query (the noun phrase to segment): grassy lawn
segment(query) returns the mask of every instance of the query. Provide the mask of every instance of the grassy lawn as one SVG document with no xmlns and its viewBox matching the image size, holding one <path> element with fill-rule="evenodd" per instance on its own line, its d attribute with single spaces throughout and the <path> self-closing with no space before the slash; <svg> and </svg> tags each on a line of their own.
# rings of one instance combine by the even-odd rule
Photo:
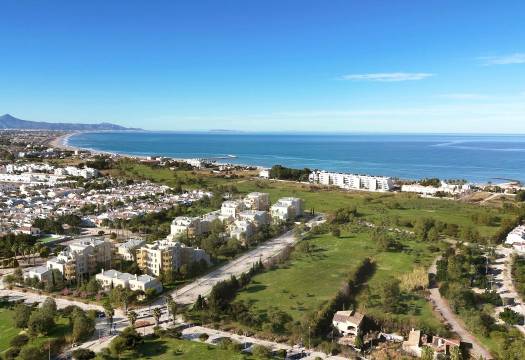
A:
<svg viewBox="0 0 525 360">
<path fill-rule="evenodd" d="M 12 311 L 4 308 L 0 308 L 0 352 L 2 352 L 10 347 L 9 343 L 10 343 L 11 339 L 15 337 L 21 330 L 15 328 L 12 318 Z"/>
<path fill-rule="evenodd" d="M 0 308 L 0 353 L 6 350 L 10 347 L 9 343 L 13 338 L 21 332 L 21 330 L 14 327 L 14 324 L 12 319 L 13 315 L 13 311 L 5 308 Z M 66 318 L 58 317 L 60 318 L 55 318 L 56 325 L 48 335 L 44 336 L 39 336 L 30 340 L 29 345 L 33 345 L 42 346 L 48 343 L 49 340 L 61 337 L 67 336 L 70 332 L 69 324 Z"/>
<path fill-rule="evenodd" d="M 349 272 L 359 264 L 361 260 L 367 257 L 373 258 L 376 263 L 376 270 L 368 282 L 368 287 L 373 294 L 377 284 L 389 277 L 397 277 L 417 266 L 429 266 L 434 256 L 427 248 L 427 244 L 410 241 L 405 242 L 403 250 L 399 252 L 381 252 L 371 241 L 367 232 L 355 234 L 344 234 L 340 239 L 329 235 L 317 236 L 310 240 L 315 249 L 311 255 L 296 252 L 287 264 L 254 277 L 251 284 L 239 293 L 236 299 L 251 304 L 256 311 L 264 313 L 271 307 L 277 307 L 291 315 L 294 320 L 300 320 L 306 313 L 317 310 L 325 302 L 331 299 L 341 287 Z M 436 328 L 440 326 L 439 321 L 435 319 L 430 306 L 423 298 L 414 294 L 405 294 L 402 302 L 406 313 L 397 316 L 409 318 Z M 380 314 L 379 305 L 373 305 L 365 310 L 370 314 Z M 358 297 L 358 302 L 363 298 Z"/>
<path fill-rule="evenodd" d="M 192 341 L 167 338 L 161 339 L 146 339 L 142 345 L 138 347 L 135 353 L 124 354 L 120 359 L 154 359 L 158 360 L 169 359 L 174 359 L 197 360 L 203 359 L 226 360 L 242 360 L 253 359 L 253 357 L 236 352 L 228 350 L 219 349 L 215 346 Z"/>
</svg>

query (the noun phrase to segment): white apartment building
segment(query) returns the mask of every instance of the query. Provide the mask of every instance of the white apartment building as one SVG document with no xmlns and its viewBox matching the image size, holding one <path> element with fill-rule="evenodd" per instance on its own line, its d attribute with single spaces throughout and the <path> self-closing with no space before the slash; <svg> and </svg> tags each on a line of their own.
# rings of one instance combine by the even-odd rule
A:
<svg viewBox="0 0 525 360">
<path fill-rule="evenodd" d="M 245 209 L 251 210 L 255 210 L 268 211 L 270 206 L 269 193 L 253 192 L 247 195 L 243 200 Z"/>
<path fill-rule="evenodd" d="M 67 248 L 59 253 L 56 257 L 47 261 L 46 265 L 48 269 L 56 269 L 60 271 L 66 280 L 72 280 L 95 273 L 97 266 L 106 266 L 110 265 L 112 257 L 112 246 L 110 242 L 100 240 L 92 239 L 90 240 L 80 240 L 69 244 Z"/>
<path fill-rule="evenodd" d="M 124 243 L 119 244 L 118 243 L 116 247 L 117 249 L 117 254 L 123 259 L 127 261 L 133 261 L 136 250 L 145 244 L 147 242 L 143 239 L 131 239 Z"/>
<path fill-rule="evenodd" d="M 239 213 L 245 209 L 244 202 L 239 200 L 228 200 L 230 201 L 225 201 L 222 203 L 221 210 L 221 216 L 228 218 L 236 218 Z"/>
<path fill-rule="evenodd" d="M 114 270 L 109 270 L 105 271 L 102 268 L 102 271 L 94 277 L 99 281 L 105 289 L 117 287 L 127 288 L 133 291 L 141 291 L 145 292 L 149 289 L 154 289 L 157 294 L 161 293 L 163 289 L 161 282 L 157 279 L 148 275 L 140 275 L 124 273 Z"/>
<path fill-rule="evenodd" d="M 309 176 L 309 181 L 312 183 L 316 183 L 324 185 L 331 185 L 350 190 L 356 190 L 379 191 L 391 191 L 394 185 L 393 180 L 389 177 L 352 174 L 321 171 L 313 171 Z"/>
<path fill-rule="evenodd" d="M 292 220 L 302 215 L 303 213 L 303 200 L 299 198 L 289 197 L 281 198 L 274 204 L 270 207 L 271 218 L 283 221 Z"/>
<path fill-rule="evenodd" d="M 268 225 L 270 222 L 269 214 L 267 211 L 257 210 L 246 210 L 239 213 L 239 219 L 242 220 L 251 222 L 257 227 Z"/>
<path fill-rule="evenodd" d="M 165 240 L 159 240 L 150 244 L 146 244 L 137 250 L 137 261 L 139 268 L 149 274 L 159 276 L 163 273 L 175 271 L 179 269 L 184 264 L 189 264 L 203 260 L 210 264 L 210 257 L 201 249 L 185 246 L 184 244 L 167 239 Z"/>
<path fill-rule="evenodd" d="M 180 236 L 194 237 L 202 234 L 201 228 L 200 217 L 195 217 L 179 216 L 174 219 L 171 224 L 170 229 L 170 239 L 175 239 Z"/>
<path fill-rule="evenodd" d="M 61 168 L 56 168 L 54 172 L 55 172 L 56 175 L 65 176 L 71 176 L 82 177 L 86 179 L 90 179 L 94 178 L 98 176 L 98 170 L 93 168 L 86 167 L 82 168 L 72 167 L 74 166 L 67 166 L 69 167 Z"/>
</svg>

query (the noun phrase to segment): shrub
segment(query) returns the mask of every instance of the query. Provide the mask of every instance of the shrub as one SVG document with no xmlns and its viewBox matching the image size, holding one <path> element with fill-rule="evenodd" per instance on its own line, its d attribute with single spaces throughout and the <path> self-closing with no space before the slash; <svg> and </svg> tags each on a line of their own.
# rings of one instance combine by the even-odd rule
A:
<svg viewBox="0 0 525 360">
<path fill-rule="evenodd" d="M 10 345 L 13 347 L 21 348 L 22 347 L 29 342 L 29 338 L 28 336 L 24 334 L 21 334 L 16 336 L 10 341 Z"/>
<path fill-rule="evenodd" d="M 205 342 L 207 339 L 208 341 L 209 335 L 205 333 L 199 335 L 199 340 L 203 342 Z"/>
</svg>

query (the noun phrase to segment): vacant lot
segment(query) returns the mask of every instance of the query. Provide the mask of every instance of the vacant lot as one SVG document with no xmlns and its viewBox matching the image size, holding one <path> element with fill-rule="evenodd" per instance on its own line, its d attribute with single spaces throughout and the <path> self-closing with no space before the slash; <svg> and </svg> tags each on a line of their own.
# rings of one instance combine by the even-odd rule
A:
<svg viewBox="0 0 525 360">
<path fill-rule="evenodd" d="M 379 283 L 390 277 L 395 278 L 417 266 L 428 267 L 434 256 L 428 249 L 428 244 L 411 241 L 403 241 L 401 251 L 380 251 L 372 241 L 367 231 L 355 234 L 344 233 L 340 239 L 328 234 L 317 236 L 310 240 L 313 250 L 309 253 L 303 253 L 299 250 L 295 251 L 290 261 L 277 268 L 255 276 L 249 286 L 238 294 L 236 299 L 251 304 L 254 310 L 263 314 L 273 307 L 277 307 L 292 316 L 293 320 L 300 320 L 309 312 L 318 310 L 322 304 L 331 299 L 343 285 L 348 273 L 352 271 L 364 258 L 370 257 L 376 262 L 376 269 L 362 293 L 373 299 Z M 410 319 L 433 328 L 440 327 L 439 321 L 435 319 L 430 307 L 423 297 L 415 293 L 402 295 L 401 311 L 393 316 L 402 319 Z M 366 313 L 380 316 L 382 312 L 379 303 L 367 301 Z M 357 301 L 364 303 L 364 296 L 359 295 Z"/>
</svg>

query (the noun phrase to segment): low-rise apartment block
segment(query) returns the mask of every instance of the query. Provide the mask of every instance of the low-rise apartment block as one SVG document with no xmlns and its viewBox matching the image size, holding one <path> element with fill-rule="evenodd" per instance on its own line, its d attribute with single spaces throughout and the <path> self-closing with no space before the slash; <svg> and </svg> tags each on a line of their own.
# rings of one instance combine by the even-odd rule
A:
<svg viewBox="0 0 525 360">
<path fill-rule="evenodd" d="M 394 185 L 393 180 L 389 177 L 352 174 L 321 171 L 313 171 L 309 176 L 309 181 L 312 183 L 316 183 L 324 185 L 331 185 L 339 187 L 343 189 L 352 190 L 357 190 L 378 191 L 380 192 L 393 190 Z"/>
<path fill-rule="evenodd" d="M 101 240 L 92 239 L 90 240 L 80 240 L 70 244 L 54 258 L 47 261 L 46 265 L 48 269 L 58 269 L 67 281 L 74 280 L 96 273 L 97 266 L 109 266 L 111 262 L 113 249 L 110 242 Z"/>
<path fill-rule="evenodd" d="M 272 218 L 282 221 L 293 220 L 298 217 L 303 215 L 303 202 L 300 198 L 288 197 L 280 198 L 275 204 L 271 206 L 270 211 Z"/>
<path fill-rule="evenodd" d="M 150 244 L 146 244 L 137 250 L 137 262 L 140 269 L 146 273 L 157 276 L 178 270 L 184 264 L 189 264 L 203 260 L 209 264 L 210 260 L 209 256 L 204 250 L 192 247 L 188 247 L 181 243 L 167 239 L 165 240 L 160 240 Z"/>
<path fill-rule="evenodd" d="M 114 270 L 109 270 L 105 271 L 103 270 L 95 276 L 96 280 L 100 281 L 101 285 L 106 289 L 117 287 L 127 288 L 133 291 L 140 291 L 145 292 L 149 289 L 153 289 L 158 294 L 162 292 L 163 288 L 161 282 L 154 277 L 147 275 L 140 275 L 124 273 Z"/>
</svg>

